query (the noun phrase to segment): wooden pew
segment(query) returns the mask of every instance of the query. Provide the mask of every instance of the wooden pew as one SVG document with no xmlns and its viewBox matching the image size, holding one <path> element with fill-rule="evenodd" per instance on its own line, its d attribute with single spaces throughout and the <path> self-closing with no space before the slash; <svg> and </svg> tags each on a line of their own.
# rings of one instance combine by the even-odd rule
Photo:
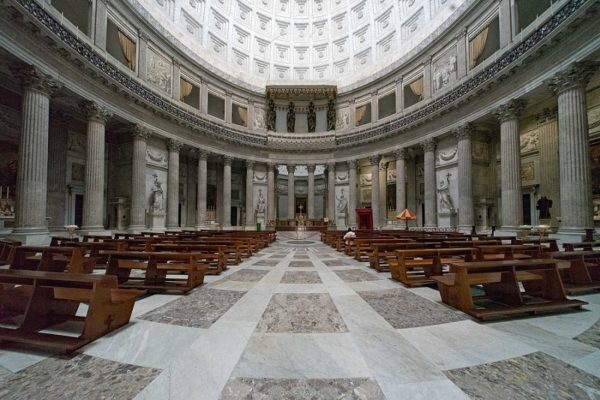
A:
<svg viewBox="0 0 600 400">
<path fill-rule="evenodd" d="M 409 287 L 431 284 L 436 282 L 431 278 L 436 275 L 440 276 L 444 274 L 443 265 L 452 262 L 463 260 L 468 261 L 472 261 L 476 258 L 478 253 L 477 249 L 469 247 L 463 248 L 429 248 L 398 250 L 396 252 L 396 261 L 390 264 L 391 277 Z"/>
<path fill-rule="evenodd" d="M 208 267 L 205 274 L 210 275 L 217 275 L 228 268 L 227 265 L 227 256 L 225 252 L 225 246 L 220 245 L 202 244 L 191 244 L 183 242 L 178 243 L 160 243 L 152 244 L 152 251 L 161 252 L 195 253 L 195 254 L 203 256 L 196 261 L 206 264 Z"/>
<path fill-rule="evenodd" d="M 559 251 L 558 245 L 556 239 L 546 238 L 538 238 L 534 239 L 515 239 L 512 244 L 527 244 L 540 245 L 544 247 L 551 252 L 555 252 Z"/>
<path fill-rule="evenodd" d="M 393 243 L 377 243 L 373 244 L 373 250 L 369 257 L 369 267 L 375 269 L 379 272 L 385 272 L 390 271 L 390 264 L 393 264 L 397 262 L 397 257 L 396 250 L 415 249 L 420 249 L 439 248 L 443 244 L 440 242 L 431 242 L 427 243 L 417 242 L 395 242 Z"/>
<path fill-rule="evenodd" d="M 15 251 L 17 247 L 21 246 L 21 242 L 8 239 L 2 239 L 0 242 L 0 265 L 10 265 L 14 257 Z"/>
<path fill-rule="evenodd" d="M 0 341 L 20 343 L 36 347 L 40 346 L 66 352 L 70 352 L 128 323 L 137 296 L 141 295 L 144 291 L 134 290 L 125 290 L 117 288 L 117 278 L 113 276 L 22 270 L 0 270 L 0 313 L 2 325 L 0 329 Z M 44 333 L 40 331 L 66 321 L 74 321 L 82 323 L 81 333 L 76 337 L 54 333 Z M 88 304 L 87 314 L 83 317 L 75 316 L 80 303 Z"/>
<path fill-rule="evenodd" d="M 555 252 L 550 254 L 551 258 L 568 262 L 568 268 L 560 270 L 563 280 L 566 292 L 569 294 L 573 294 L 600 289 L 600 251 L 570 251 L 568 252 Z"/>
<path fill-rule="evenodd" d="M 83 257 L 85 253 L 84 249 L 73 247 L 52 247 L 30 246 L 20 246 L 15 249 L 14 256 L 9 268 L 13 270 L 31 270 L 55 272 L 90 273 L 94 270 L 95 260 Z"/>
<path fill-rule="evenodd" d="M 565 251 L 570 252 L 577 250 L 589 251 L 600 250 L 600 242 L 581 242 L 579 243 L 565 243 L 564 242 L 563 247 Z M 558 251 L 558 248 L 557 250 L 554 251 Z"/>
<path fill-rule="evenodd" d="M 203 258 L 203 253 L 184 253 L 140 252 L 131 251 L 121 252 L 108 251 L 109 261 L 106 272 L 107 275 L 117 275 L 119 287 L 145 289 L 155 292 L 176 291 L 184 293 L 203 283 L 207 265 L 196 261 Z M 131 276 L 132 270 L 139 270 L 144 276 Z M 169 275 L 174 274 L 184 275 L 183 280 Z"/>
<path fill-rule="evenodd" d="M 477 249 L 479 250 L 478 261 L 487 261 L 509 259 L 519 259 L 540 258 L 544 253 L 544 248 L 540 245 L 522 245 L 514 244 L 508 245 L 505 244 L 501 245 L 492 245 L 478 246 Z"/>
<path fill-rule="evenodd" d="M 449 264 L 451 273 L 433 277 L 437 284 L 443 302 L 479 319 L 486 319 L 498 316 L 525 313 L 535 313 L 554 310 L 571 308 L 578 309 L 587 303 L 580 300 L 567 300 L 556 260 L 548 259 L 508 260 L 481 261 L 471 262 L 454 262 Z M 474 297 L 470 288 L 474 286 L 481 286 L 486 294 Z M 520 284 L 525 288 L 521 291 Z"/>
</svg>

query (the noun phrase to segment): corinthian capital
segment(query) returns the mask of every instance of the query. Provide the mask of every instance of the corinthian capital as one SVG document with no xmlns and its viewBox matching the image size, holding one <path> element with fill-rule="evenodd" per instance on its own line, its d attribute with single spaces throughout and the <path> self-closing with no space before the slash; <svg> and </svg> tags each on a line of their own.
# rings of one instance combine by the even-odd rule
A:
<svg viewBox="0 0 600 400">
<path fill-rule="evenodd" d="M 436 147 L 436 140 L 433 138 L 428 138 L 421 142 L 420 144 L 424 152 L 427 152 L 434 151 Z"/>
<path fill-rule="evenodd" d="M 183 143 L 173 139 L 169 139 L 167 143 L 167 147 L 169 151 L 170 152 L 174 152 L 179 153 L 183 145 Z"/>
<path fill-rule="evenodd" d="M 30 65 L 16 63 L 10 65 L 9 68 L 14 76 L 19 80 L 24 90 L 32 90 L 40 92 L 50 96 L 56 92 L 61 86 L 57 80 L 46 74 L 45 74 L 35 67 Z"/>
<path fill-rule="evenodd" d="M 460 141 L 464 139 L 469 139 L 475 131 L 475 128 L 473 124 L 469 122 L 469 123 L 460 126 L 453 131 L 453 134 L 458 141 Z"/>
<path fill-rule="evenodd" d="M 89 120 L 94 120 L 105 124 L 112 115 L 106 108 L 93 101 L 84 100 L 79 103 L 79 106 Z"/>
<path fill-rule="evenodd" d="M 147 141 L 151 134 L 150 130 L 142 125 L 136 124 L 135 126 L 134 124 L 131 134 L 134 139 L 138 139 L 143 141 Z"/>
<path fill-rule="evenodd" d="M 408 156 L 408 152 L 406 148 L 401 148 L 394 151 L 394 155 L 397 161 L 398 160 L 405 160 Z"/>
<path fill-rule="evenodd" d="M 370 157 L 369 158 L 370 164 L 373 166 L 377 165 L 378 166 L 382 158 L 381 155 L 374 155 Z"/>
<path fill-rule="evenodd" d="M 519 99 L 513 99 L 497 108 L 494 112 L 494 116 L 501 122 L 503 122 L 514 119 L 518 119 L 524 109 L 526 104 L 523 100 Z"/>
<path fill-rule="evenodd" d="M 598 68 L 598 63 L 591 61 L 583 61 L 581 62 L 575 62 L 556 74 L 548 82 L 548 86 L 557 94 L 563 91 L 577 87 L 585 87 L 595 72 Z"/>
</svg>

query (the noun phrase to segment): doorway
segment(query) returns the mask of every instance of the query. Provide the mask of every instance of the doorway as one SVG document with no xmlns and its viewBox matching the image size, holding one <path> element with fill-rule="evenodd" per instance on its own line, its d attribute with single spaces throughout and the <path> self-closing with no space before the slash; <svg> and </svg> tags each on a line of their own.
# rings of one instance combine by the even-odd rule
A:
<svg viewBox="0 0 600 400">
<path fill-rule="evenodd" d="M 82 226 L 82 222 L 83 206 L 84 197 L 83 194 L 76 194 L 75 197 L 74 218 L 74 224 L 80 227 Z"/>
<path fill-rule="evenodd" d="M 231 207 L 231 225 L 233 226 L 237 226 L 238 224 L 238 218 L 237 207 Z"/>
<path fill-rule="evenodd" d="M 531 204 L 531 194 L 529 193 L 522 194 L 523 219 L 523 224 L 526 225 L 532 225 L 532 221 L 531 212 L 532 211 Z"/>
</svg>

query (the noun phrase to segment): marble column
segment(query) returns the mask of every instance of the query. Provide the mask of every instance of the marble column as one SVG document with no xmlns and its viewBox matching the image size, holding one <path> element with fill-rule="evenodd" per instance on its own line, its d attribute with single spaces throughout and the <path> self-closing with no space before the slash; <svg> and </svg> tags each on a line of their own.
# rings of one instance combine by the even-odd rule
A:
<svg viewBox="0 0 600 400">
<path fill-rule="evenodd" d="M 246 160 L 246 199 L 245 203 L 246 213 L 246 227 L 251 228 L 255 228 L 254 199 L 253 185 L 254 175 L 254 161 Z"/>
<path fill-rule="evenodd" d="M 105 129 L 106 123 L 111 115 L 105 108 L 94 102 L 90 101 L 84 101 L 80 103 L 81 109 L 86 113 L 87 123 L 86 159 L 85 170 L 85 188 L 83 208 L 82 226 L 81 230 L 87 232 L 99 231 L 104 230 L 104 216 L 105 206 L 104 202 L 105 162 Z"/>
<path fill-rule="evenodd" d="M 287 165 L 288 177 L 288 198 L 287 213 L 288 219 L 295 219 L 295 178 L 294 176 L 295 166 L 291 165 Z"/>
<path fill-rule="evenodd" d="M 335 163 L 329 163 L 327 166 L 327 216 L 329 219 L 329 225 L 333 227 L 336 225 L 336 218 L 335 195 Z"/>
<path fill-rule="evenodd" d="M 179 228 L 179 159 L 182 143 L 172 139 L 168 141 L 168 166 L 167 189 L 167 204 L 166 227 L 168 229 L 175 229 Z"/>
<path fill-rule="evenodd" d="M 436 141 L 433 139 L 427 139 L 421 143 L 424 153 L 424 194 L 425 216 L 424 227 L 437 227 L 437 197 L 435 163 L 435 155 Z"/>
<path fill-rule="evenodd" d="M 406 203 L 406 169 L 405 162 L 407 155 L 407 151 L 405 148 L 397 149 L 394 154 L 396 159 L 396 214 L 399 214 L 407 208 Z M 399 224 L 402 228 L 406 228 L 407 224 L 405 220 L 400 220 Z"/>
<path fill-rule="evenodd" d="M 147 139 L 151 136 L 148 129 L 139 125 L 135 125 L 132 132 L 133 142 L 132 167 L 131 205 L 130 212 L 130 220 L 129 231 L 138 232 L 146 228 L 145 216 L 147 207 L 146 190 L 146 165 Z"/>
<path fill-rule="evenodd" d="M 54 155 L 48 158 L 48 165 L 47 169 L 48 173 L 47 182 L 48 187 L 47 198 L 47 206 L 48 226 L 50 231 L 64 231 L 66 223 L 67 180 L 66 182 L 67 169 L 68 128 L 72 118 L 61 112 L 55 112 L 51 114 L 48 147 L 48 154 Z"/>
<path fill-rule="evenodd" d="M 545 109 L 541 114 L 537 116 L 539 139 L 539 170 L 544 172 L 539 175 L 540 188 L 539 186 L 539 197 L 544 196 L 552 201 L 552 206 L 550 210 L 550 214 L 551 218 L 549 224 L 553 227 L 558 227 L 558 221 L 556 217 L 561 216 L 560 193 L 560 175 L 559 152 L 558 124 L 556 116 L 557 110 Z"/>
<path fill-rule="evenodd" d="M 229 156 L 224 156 L 223 159 L 223 209 L 222 228 L 231 228 L 231 172 L 233 158 Z"/>
<path fill-rule="evenodd" d="M 46 219 L 48 154 L 49 116 L 50 97 L 59 87 L 58 83 L 52 78 L 40 72 L 37 68 L 20 64 L 10 66 L 11 71 L 20 81 L 23 88 L 21 119 L 21 134 L 19 147 L 16 192 L 15 217 L 15 234 L 39 233 L 47 232 L 47 224 Z"/>
<path fill-rule="evenodd" d="M 274 224 L 276 219 L 276 208 L 275 185 L 275 173 L 276 165 L 272 163 L 267 163 L 267 226 L 271 223 Z"/>
<path fill-rule="evenodd" d="M 357 160 L 349 160 L 347 164 L 348 164 L 349 175 L 348 204 L 348 227 L 355 227 L 357 223 L 356 218 L 357 192 L 357 168 L 358 164 Z"/>
<path fill-rule="evenodd" d="M 473 203 L 472 172 L 472 135 L 474 131 L 474 127 L 471 123 L 467 123 L 454 131 L 454 135 L 457 139 L 458 179 L 458 192 L 459 196 L 458 209 L 458 227 L 461 232 L 470 233 L 473 225 L 475 225 Z"/>
<path fill-rule="evenodd" d="M 381 162 L 379 170 L 379 188 L 380 192 L 379 197 L 379 218 L 380 218 L 378 227 L 379 226 L 383 228 L 387 223 L 387 174 L 389 163 L 387 162 Z"/>
<path fill-rule="evenodd" d="M 525 105 L 523 101 L 517 99 L 512 100 L 498 108 L 494 113 L 500 122 L 501 182 L 501 196 L 502 208 L 501 212 L 502 220 L 502 231 L 512 232 L 518 231 L 518 227 L 523 224 L 523 215 L 521 181 L 520 140 L 518 123 L 520 115 Z"/>
<path fill-rule="evenodd" d="M 308 186 L 307 209 L 307 219 L 314 219 L 315 217 L 314 209 L 315 199 L 315 192 L 314 179 L 315 165 L 307 165 L 308 175 Z"/>
<path fill-rule="evenodd" d="M 554 76 L 549 84 L 558 97 L 558 132 L 559 146 L 561 221 L 559 233 L 583 235 L 586 229 L 593 228 L 593 209 L 591 185 L 591 166 L 586 97 L 586 86 L 597 68 L 593 62 L 576 62 Z"/>
<path fill-rule="evenodd" d="M 198 230 L 206 226 L 207 216 L 207 188 L 208 190 L 207 181 L 208 171 L 207 164 L 208 152 L 198 149 L 198 171 L 197 194 L 197 202 L 196 225 L 196 229 Z"/>
<path fill-rule="evenodd" d="M 381 160 L 381 155 L 376 155 L 369 158 L 371 165 L 371 202 L 373 225 L 373 229 L 379 229 L 380 214 L 379 205 L 380 186 L 379 177 L 379 164 Z"/>
</svg>

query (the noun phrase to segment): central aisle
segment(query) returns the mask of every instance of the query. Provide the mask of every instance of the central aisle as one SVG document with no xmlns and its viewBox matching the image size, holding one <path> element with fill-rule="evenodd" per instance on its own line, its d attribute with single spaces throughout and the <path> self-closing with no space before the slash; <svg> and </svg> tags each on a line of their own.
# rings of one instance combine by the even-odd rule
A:
<svg viewBox="0 0 600 400">
<path fill-rule="evenodd" d="M 208 276 L 206 284 L 185 296 L 152 295 L 137 302 L 130 325 L 83 348 L 82 352 L 94 363 L 109 359 L 116 369 L 130 373 L 117 378 L 130 385 L 134 378 L 133 367 L 142 376 L 156 376 L 135 398 L 144 400 L 187 399 L 445 399 L 486 398 L 546 398 L 548 393 L 560 393 L 562 398 L 592 398 L 600 385 L 600 339 L 600 293 L 584 297 L 591 304 L 582 312 L 482 324 L 441 304 L 436 290 L 427 287 L 408 290 L 389 278 L 389 274 L 378 273 L 318 241 L 318 234 L 279 233 L 277 242 L 219 276 Z M 45 359 L 8 377 L 8 391 L 12 379 L 32 368 L 59 368 L 68 361 Z M 27 394 L 32 398 L 42 398 L 56 388 L 47 387 L 37 393 L 35 382 L 29 381 Z M 116 398 L 131 398 L 125 391 L 111 394 Z"/>
</svg>

